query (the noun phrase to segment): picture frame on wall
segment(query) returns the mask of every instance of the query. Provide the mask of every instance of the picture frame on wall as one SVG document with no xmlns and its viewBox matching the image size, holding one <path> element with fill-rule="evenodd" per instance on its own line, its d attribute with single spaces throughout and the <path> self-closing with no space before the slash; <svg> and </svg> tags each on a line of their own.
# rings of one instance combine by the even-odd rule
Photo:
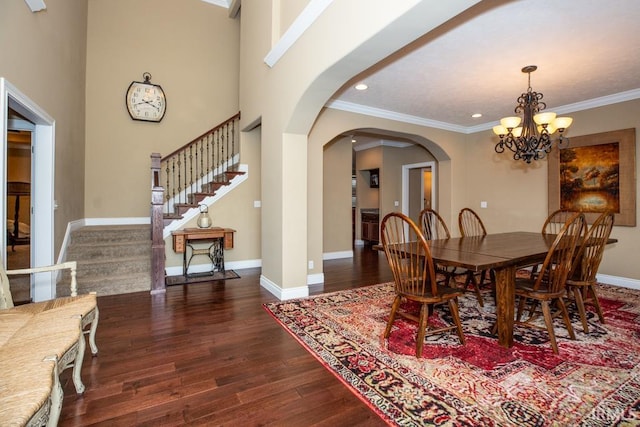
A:
<svg viewBox="0 0 640 427">
<path fill-rule="evenodd" d="M 379 169 L 374 169 L 370 170 L 370 187 L 373 188 L 379 188 Z"/>
<path fill-rule="evenodd" d="M 632 128 L 575 137 L 571 137 L 568 148 L 559 149 L 555 147 L 548 157 L 548 181 L 549 213 L 562 209 L 584 212 L 588 223 L 592 223 L 601 213 L 609 210 L 615 213 L 615 226 L 636 226 L 636 220 L 636 163 L 635 150 L 636 142 L 635 129 Z"/>
</svg>

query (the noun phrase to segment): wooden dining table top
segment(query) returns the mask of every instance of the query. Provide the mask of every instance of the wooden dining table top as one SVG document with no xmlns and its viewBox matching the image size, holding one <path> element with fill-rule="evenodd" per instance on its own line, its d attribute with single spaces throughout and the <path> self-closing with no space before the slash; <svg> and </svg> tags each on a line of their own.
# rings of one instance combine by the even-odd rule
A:
<svg viewBox="0 0 640 427">
<path fill-rule="evenodd" d="M 455 238 L 432 240 L 427 242 L 431 250 L 432 257 L 436 262 L 452 266 L 461 267 L 475 271 L 500 268 L 510 265 L 529 265 L 544 259 L 556 236 L 554 235 L 531 232 L 509 232 L 505 233 L 490 234 L 483 236 L 470 236 Z"/>
</svg>

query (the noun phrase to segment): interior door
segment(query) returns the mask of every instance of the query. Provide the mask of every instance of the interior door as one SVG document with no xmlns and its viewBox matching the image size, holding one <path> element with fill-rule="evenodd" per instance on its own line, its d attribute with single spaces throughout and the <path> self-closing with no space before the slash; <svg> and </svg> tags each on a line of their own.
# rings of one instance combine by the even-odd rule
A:
<svg viewBox="0 0 640 427">
<path fill-rule="evenodd" d="M 6 201 L 7 213 L 6 217 L 7 223 L 6 243 L 8 251 L 7 264 L 8 269 L 26 268 L 30 267 L 30 241 L 32 234 L 31 230 L 32 218 L 31 188 L 32 178 L 32 132 L 34 125 L 30 122 L 18 119 L 10 119 L 8 123 L 6 157 L 6 178 L 7 184 Z"/>
<path fill-rule="evenodd" d="M 30 262 L 32 267 L 50 265 L 54 263 L 54 209 L 56 204 L 54 198 L 55 154 L 55 120 L 23 93 L 4 78 L 0 77 L 0 110 L 3 116 L 0 122 L 0 152 L 3 156 L 0 166 L 0 187 L 4 195 L 0 199 L 0 211 L 6 218 L 7 212 L 6 188 L 7 178 L 7 161 L 6 157 L 7 137 L 9 126 L 9 113 L 11 109 L 18 116 L 10 119 L 25 120 L 22 124 L 31 127 L 31 176 L 31 223 Z M 31 290 L 31 297 L 35 302 L 56 298 L 55 278 L 53 273 L 38 273 L 32 275 Z M 6 235 L 6 220 L 0 224 L 0 232 Z M 6 240 L 1 240 L 3 254 L 7 251 Z M 13 121 L 10 126 L 15 129 L 18 125 Z M 6 256 L 3 261 L 6 267 Z"/>
</svg>

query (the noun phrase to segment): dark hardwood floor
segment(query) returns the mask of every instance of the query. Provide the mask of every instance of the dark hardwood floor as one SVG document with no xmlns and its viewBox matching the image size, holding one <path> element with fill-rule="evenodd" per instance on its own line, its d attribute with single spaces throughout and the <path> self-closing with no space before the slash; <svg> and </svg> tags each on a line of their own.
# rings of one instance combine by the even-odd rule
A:
<svg viewBox="0 0 640 427">
<path fill-rule="evenodd" d="M 92 358 L 87 350 L 81 375 L 87 388 L 83 396 L 76 395 L 68 369 L 62 376 L 65 396 L 59 426 L 160 426 L 183 425 L 246 426 L 270 425 L 289 426 L 377 426 L 386 424 L 273 320 L 261 305 L 277 299 L 259 285 L 260 269 L 238 270 L 240 279 L 168 287 L 165 295 L 153 296 L 146 292 L 99 297 L 100 320 L 97 335 L 99 355 Z M 310 292 L 314 294 L 359 287 L 393 280 L 383 254 L 361 247 L 355 249 L 354 259 L 324 261 L 325 284 L 312 286 Z"/>
</svg>

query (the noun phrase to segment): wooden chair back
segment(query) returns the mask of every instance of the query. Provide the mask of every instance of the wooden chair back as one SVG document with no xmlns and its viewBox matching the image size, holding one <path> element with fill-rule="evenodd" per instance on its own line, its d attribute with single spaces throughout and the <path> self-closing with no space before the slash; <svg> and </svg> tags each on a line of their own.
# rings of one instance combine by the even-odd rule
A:
<svg viewBox="0 0 640 427">
<path fill-rule="evenodd" d="M 567 220 L 571 218 L 576 212 L 564 209 L 559 209 L 549 215 L 545 221 L 542 228 L 542 234 L 558 234 L 559 232 L 564 226 Z"/>
<path fill-rule="evenodd" d="M 559 293 L 563 292 L 568 276 L 572 269 L 574 256 L 576 249 L 581 241 L 583 233 L 586 228 L 586 221 L 583 213 L 578 212 L 574 212 L 572 216 L 567 220 L 563 227 L 558 233 L 552 245 L 549 250 L 534 284 L 533 289 L 536 290 L 546 287 L 550 293 Z"/>
<path fill-rule="evenodd" d="M 435 272 L 430 250 L 422 233 L 416 224 L 408 217 L 401 213 L 391 212 L 384 217 L 381 226 L 381 238 L 384 251 L 394 277 L 396 293 L 413 297 L 435 297 L 438 293 Z"/>
<path fill-rule="evenodd" d="M 460 232 L 462 237 L 469 236 L 483 236 L 487 234 L 486 229 L 482 221 L 479 216 L 476 212 L 469 208 L 464 208 L 459 212 L 458 219 L 458 223 Z"/>
<path fill-rule="evenodd" d="M 589 229 L 580 245 L 575 258 L 574 270 L 570 277 L 573 280 L 583 282 L 595 282 L 597 273 L 603 256 L 604 250 L 611 233 L 614 222 L 614 214 L 611 212 L 605 212 L 596 219 Z"/>
<path fill-rule="evenodd" d="M 447 239 L 451 237 L 447 225 L 437 211 L 430 208 L 426 208 L 421 211 L 419 215 L 419 223 L 421 227 L 421 230 L 426 240 Z"/>
</svg>

